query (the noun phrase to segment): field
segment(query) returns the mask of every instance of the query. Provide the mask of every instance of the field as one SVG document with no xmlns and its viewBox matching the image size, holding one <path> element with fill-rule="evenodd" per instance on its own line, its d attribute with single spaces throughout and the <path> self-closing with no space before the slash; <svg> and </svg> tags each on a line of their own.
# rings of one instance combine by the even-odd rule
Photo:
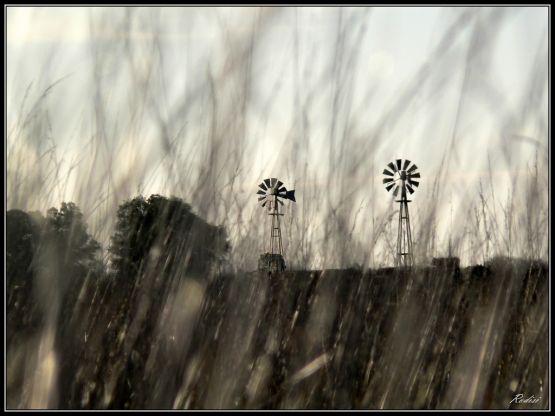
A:
<svg viewBox="0 0 555 416">
<path fill-rule="evenodd" d="M 548 407 L 548 275 L 547 264 L 501 257 L 475 267 L 416 267 L 409 272 L 391 268 L 372 270 L 289 271 L 272 275 L 262 272 L 230 274 L 187 267 L 180 261 L 170 263 L 172 240 L 165 237 L 168 246 L 153 245 L 147 252 L 161 252 L 158 257 L 145 256 L 135 277 L 88 273 L 87 278 L 70 278 L 55 285 L 66 289 L 63 293 L 50 292 L 62 307 L 52 316 L 52 305 L 35 296 L 41 284 L 41 271 L 18 287 L 14 269 L 9 270 L 8 297 L 7 408 L 40 407 L 82 409 L 289 409 L 543 409 Z M 510 403 L 518 393 L 537 397 L 533 404 Z M 10 244 L 18 241 L 12 236 L 7 253 L 17 253 Z"/>
</svg>

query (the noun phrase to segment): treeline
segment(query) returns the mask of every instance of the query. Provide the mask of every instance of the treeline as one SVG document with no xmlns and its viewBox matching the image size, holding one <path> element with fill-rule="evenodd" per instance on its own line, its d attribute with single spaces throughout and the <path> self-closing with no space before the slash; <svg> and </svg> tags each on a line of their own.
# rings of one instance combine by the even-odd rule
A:
<svg viewBox="0 0 555 416">
<path fill-rule="evenodd" d="M 116 353 L 125 344 L 112 342 L 127 332 L 127 328 L 134 322 L 135 339 L 148 339 L 170 289 L 176 290 L 180 275 L 192 276 L 198 280 L 208 279 L 224 262 L 229 246 L 224 228 L 211 225 L 193 213 L 190 206 L 180 199 L 152 195 L 148 199 L 137 197 L 122 204 L 118 209 L 116 225 L 105 260 L 100 244 L 88 233 L 86 221 L 75 203 L 62 203 L 60 208 L 50 208 L 44 216 L 39 212 L 8 211 L 6 215 L 6 256 L 8 392 L 8 407 L 30 406 L 39 386 L 45 380 L 34 380 L 30 367 L 39 367 L 45 338 L 54 340 L 48 347 L 56 358 L 57 393 L 44 405 L 59 407 L 87 407 L 87 401 L 95 402 L 93 395 L 105 394 L 101 381 L 93 388 L 90 374 L 85 377 L 83 370 L 89 363 L 93 366 L 91 373 L 101 377 L 103 371 L 113 373 L 122 357 Z"/>
</svg>

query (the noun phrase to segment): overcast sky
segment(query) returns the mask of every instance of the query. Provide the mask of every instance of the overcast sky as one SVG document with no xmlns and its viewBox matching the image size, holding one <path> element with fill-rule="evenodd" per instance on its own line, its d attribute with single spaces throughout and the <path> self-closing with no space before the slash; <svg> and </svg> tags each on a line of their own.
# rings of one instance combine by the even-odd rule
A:
<svg viewBox="0 0 555 416">
<path fill-rule="evenodd" d="M 256 185 L 265 177 L 277 177 L 297 191 L 297 205 L 286 207 L 286 217 L 298 223 L 286 223 L 286 250 L 302 252 L 310 240 L 316 246 L 311 265 L 338 265 L 342 260 L 323 262 L 327 232 L 349 238 L 353 247 L 347 263 L 369 255 L 370 242 L 376 235 L 376 220 L 395 210 L 391 196 L 383 189 L 381 173 L 386 164 L 397 158 L 408 158 L 418 165 L 423 179 L 410 204 L 417 238 L 424 236 L 425 219 L 430 210 L 437 209 L 438 245 L 434 254 L 444 254 L 448 235 L 453 233 L 453 215 L 457 234 L 464 234 L 481 186 L 494 191 L 499 211 L 510 188 L 520 192 L 515 202 L 523 214 L 527 209 L 525 185 L 538 152 L 542 180 L 547 185 L 548 15 L 547 7 L 499 8 L 380 7 L 376 8 L 32 8 L 8 7 L 7 12 L 7 50 L 8 208 L 45 209 L 65 201 L 75 201 L 87 216 L 92 230 L 106 243 L 117 204 L 130 197 L 157 193 L 182 197 L 202 216 L 227 226 L 236 247 L 248 247 L 261 239 L 265 218 L 255 201 Z M 538 203 L 547 205 L 547 188 Z"/>
</svg>

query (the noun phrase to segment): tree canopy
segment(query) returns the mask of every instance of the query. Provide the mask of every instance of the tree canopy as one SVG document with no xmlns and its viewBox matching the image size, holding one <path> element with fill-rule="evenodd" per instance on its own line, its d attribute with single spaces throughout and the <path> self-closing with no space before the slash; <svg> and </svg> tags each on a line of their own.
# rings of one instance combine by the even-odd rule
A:
<svg viewBox="0 0 555 416">
<path fill-rule="evenodd" d="M 140 196 L 124 202 L 118 209 L 116 226 L 109 249 L 112 273 L 123 278 L 135 277 L 148 259 L 156 259 L 162 254 L 167 261 L 173 264 L 177 259 L 184 262 L 178 265 L 188 269 L 205 270 L 210 267 L 211 263 L 222 258 L 229 249 L 225 228 L 210 225 L 191 211 L 191 206 L 179 198 L 174 197 L 168 198 L 158 195 L 152 195 L 146 200 Z"/>
</svg>

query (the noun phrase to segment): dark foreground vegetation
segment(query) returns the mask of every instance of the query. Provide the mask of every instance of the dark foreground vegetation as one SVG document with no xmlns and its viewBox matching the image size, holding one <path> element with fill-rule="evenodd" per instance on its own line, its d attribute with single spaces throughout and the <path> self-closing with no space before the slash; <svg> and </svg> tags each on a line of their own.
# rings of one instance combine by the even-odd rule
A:
<svg viewBox="0 0 555 416">
<path fill-rule="evenodd" d="M 138 197 L 121 205 L 107 260 L 101 258 L 100 245 L 88 234 L 86 224 L 77 206 L 70 204 L 48 211 L 47 216 L 14 210 L 7 212 L 7 408 L 35 408 L 39 395 L 46 395 L 48 407 L 66 409 L 237 409 L 447 409 L 470 408 L 501 409 L 544 409 L 548 407 L 548 269 L 545 263 L 496 257 L 486 264 L 462 269 L 445 262 L 403 273 L 396 269 L 360 270 L 289 271 L 273 275 L 261 273 L 232 274 L 222 267 L 229 248 L 224 230 L 199 219 L 183 201 L 153 195 L 147 200 Z M 516 394 L 540 399 L 533 403 L 511 403 Z"/>
</svg>

